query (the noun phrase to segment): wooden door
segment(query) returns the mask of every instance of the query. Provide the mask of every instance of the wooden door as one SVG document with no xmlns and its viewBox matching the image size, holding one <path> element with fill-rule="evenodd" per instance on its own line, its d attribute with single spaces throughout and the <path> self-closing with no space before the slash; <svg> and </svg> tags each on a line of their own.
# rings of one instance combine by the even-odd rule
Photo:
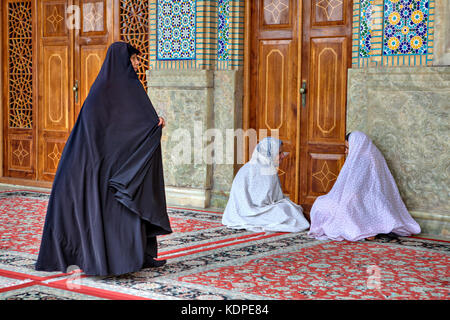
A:
<svg viewBox="0 0 450 320">
<path fill-rule="evenodd" d="M 145 85 L 145 72 L 149 67 L 150 10 L 147 1 L 129 0 L 3 0 L 0 7 L 1 40 L 2 46 L 1 55 L 3 72 L 2 77 L 2 140 L 3 150 L 1 182 L 49 187 L 55 175 L 64 146 L 85 99 L 101 67 L 109 45 L 114 41 L 128 41 L 141 50 L 142 54 L 141 65 L 138 75 Z"/>
<path fill-rule="evenodd" d="M 344 145 L 345 135 L 347 70 L 351 65 L 351 36 L 352 0 L 304 0 L 303 5 L 302 63 L 302 83 L 306 82 L 305 106 L 301 108 L 300 171 L 300 190 L 299 201 L 308 212 L 317 197 L 327 193 L 333 185 L 345 160 Z"/>
<path fill-rule="evenodd" d="M 38 88 L 39 96 L 38 101 L 37 144 L 38 148 L 37 153 L 38 180 L 51 181 L 56 172 L 60 157 L 74 121 L 74 103 L 72 91 L 73 68 L 74 62 L 73 52 L 74 46 L 74 35 L 73 30 L 69 29 L 66 20 L 66 13 L 68 6 L 73 5 L 73 1 L 61 0 L 43 0 L 38 2 L 39 53 L 38 68 Z"/>
<path fill-rule="evenodd" d="M 252 108 L 250 112 L 250 128 L 261 129 L 266 129 L 269 135 L 274 135 L 275 130 L 284 144 L 284 151 L 289 152 L 289 156 L 281 163 L 279 173 L 283 191 L 292 198 L 295 198 L 295 188 L 298 177 L 298 157 L 296 148 L 298 136 L 297 116 L 298 112 L 298 93 L 297 86 L 299 70 L 298 18 L 297 13 L 299 9 L 297 0 L 259 0 L 246 2 L 250 6 L 251 16 L 251 53 L 248 65 L 251 85 L 250 86 L 249 103 Z M 259 140 L 264 137 L 260 136 Z"/>
<path fill-rule="evenodd" d="M 53 181 L 64 146 L 88 92 L 102 65 L 108 46 L 113 41 L 112 30 L 112 5 L 111 0 L 44 0 L 39 2 L 40 31 L 39 88 L 39 95 L 38 148 L 38 180 Z"/>
<path fill-rule="evenodd" d="M 35 139 L 36 107 L 35 109 L 36 93 L 34 86 L 36 75 L 35 53 L 34 40 L 36 36 L 34 26 L 36 12 L 32 1 L 9 1 L 1 1 L 1 18 L 2 82 L 2 99 L 1 103 L 2 121 L 2 156 L 3 176 L 18 179 L 35 179 L 36 175 L 35 154 L 36 143 Z"/>
<path fill-rule="evenodd" d="M 75 58 L 74 73 L 74 80 L 73 85 L 78 87 L 78 96 L 74 96 L 75 102 L 75 115 L 77 116 L 87 95 L 101 68 L 109 46 L 113 41 L 113 5 L 112 0 L 77 0 L 76 2 L 80 9 L 80 28 L 75 30 L 75 41 L 74 54 Z"/>
<path fill-rule="evenodd" d="M 283 190 L 294 201 L 300 204 L 308 211 L 317 196 L 327 193 L 332 187 L 344 160 L 346 85 L 347 69 L 350 65 L 351 49 L 351 0 L 258 0 L 246 2 L 247 31 L 246 35 L 248 50 L 246 57 L 246 76 L 247 114 L 244 114 L 245 128 L 264 129 L 279 129 L 279 136 L 290 155 L 281 165 L 279 175 Z"/>
</svg>

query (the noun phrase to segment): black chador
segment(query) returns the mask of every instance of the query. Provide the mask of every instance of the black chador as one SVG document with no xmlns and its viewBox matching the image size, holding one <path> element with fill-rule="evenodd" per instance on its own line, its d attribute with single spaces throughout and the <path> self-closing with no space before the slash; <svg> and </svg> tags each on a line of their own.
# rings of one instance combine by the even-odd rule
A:
<svg viewBox="0 0 450 320">
<path fill-rule="evenodd" d="M 172 232 L 167 214 L 160 143 L 162 128 L 157 114 L 130 61 L 130 55 L 140 52 L 126 42 L 116 42 L 109 47 L 104 63 L 85 101 L 62 154 L 51 191 L 36 270 L 66 272 L 69 266 L 78 266 L 87 275 L 117 275 L 138 271 L 144 267 L 161 265 L 153 259 L 157 256 L 156 236 Z"/>
</svg>

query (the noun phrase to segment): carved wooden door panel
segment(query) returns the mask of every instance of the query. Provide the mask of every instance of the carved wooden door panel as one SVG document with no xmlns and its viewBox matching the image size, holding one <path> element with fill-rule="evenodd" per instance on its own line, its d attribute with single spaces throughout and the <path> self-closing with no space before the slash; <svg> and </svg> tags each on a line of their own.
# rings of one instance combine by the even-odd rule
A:
<svg viewBox="0 0 450 320">
<path fill-rule="evenodd" d="M 38 180 L 52 181 L 58 165 L 64 146 L 88 92 L 102 65 L 108 46 L 113 41 L 112 26 L 111 0 L 45 0 L 39 2 L 38 8 L 40 37 L 39 42 L 40 53 L 39 64 L 39 117 L 37 129 L 38 135 Z"/>
<path fill-rule="evenodd" d="M 279 138 L 284 141 L 286 151 L 291 153 L 281 164 L 279 175 L 283 190 L 294 201 L 300 204 L 308 211 L 316 198 L 326 193 L 331 189 L 344 162 L 344 150 L 347 70 L 351 62 L 351 0 L 260 0 L 247 2 L 249 25 L 249 52 L 247 65 L 249 102 L 249 128 L 261 129 L 279 129 Z"/>
<path fill-rule="evenodd" d="M 141 50 L 141 65 L 138 75 L 145 86 L 145 72 L 149 67 L 150 8 L 147 1 L 132 0 L 6 0 L 1 2 L 2 62 L 5 71 L 2 76 L 3 148 L 3 177 L 24 179 L 45 182 L 36 185 L 48 186 L 45 181 L 52 181 L 55 173 L 66 141 L 92 84 L 96 78 L 106 55 L 108 46 L 114 41 L 128 41 Z M 25 180 L 15 179 L 8 182 L 22 184 Z"/>
<path fill-rule="evenodd" d="M 112 0 L 77 0 L 76 3 L 80 9 L 80 24 L 79 28 L 75 30 L 75 45 L 74 49 L 75 57 L 74 79 L 73 86 L 77 87 L 78 93 L 75 97 L 75 116 L 77 117 L 79 112 L 86 97 L 101 68 L 109 46 L 113 41 L 113 25 Z"/>
<path fill-rule="evenodd" d="M 35 162 L 35 113 L 34 104 L 35 98 L 33 84 L 35 65 L 33 61 L 33 40 L 34 36 L 33 27 L 33 20 L 34 10 L 31 1 L 9 1 L 1 1 L 2 23 L 1 27 L 2 37 L 2 61 L 3 69 L 2 80 L 3 88 L 0 88 L 3 93 L 2 97 L 3 131 L 3 175 L 7 177 L 31 179 L 35 178 L 36 171 Z"/>
<path fill-rule="evenodd" d="M 302 83 L 306 81 L 305 106 L 301 108 L 300 170 L 301 174 L 299 202 L 303 205 L 305 209 L 309 210 L 317 196 L 327 193 L 333 185 L 345 160 L 344 147 L 345 133 L 347 70 L 351 65 L 351 10 L 352 0 L 304 0 L 303 5 L 302 76 Z"/>
<path fill-rule="evenodd" d="M 38 148 L 37 152 L 38 180 L 51 181 L 54 177 L 65 142 L 73 125 L 74 119 L 73 99 L 71 82 L 73 78 L 73 30 L 69 29 L 66 20 L 67 6 L 72 5 L 72 1 L 60 0 L 44 0 L 38 2 L 37 14 L 38 20 L 39 53 L 38 70 L 38 89 L 39 95 L 38 104 L 37 133 L 37 142 Z"/>
<path fill-rule="evenodd" d="M 289 152 L 289 156 L 280 164 L 279 173 L 283 191 L 293 199 L 295 198 L 295 187 L 298 177 L 297 162 L 298 158 L 296 150 L 298 134 L 297 123 L 297 107 L 298 93 L 297 89 L 298 73 L 298 7 L 297 0 L 259 0 L 246 2 L 251 6 L 251 53 L 249 65 L 250 84 L 250 127 L 258 130 L 263 129 L 268 130 L 268 134 L 273 135 L 270 130 L 278 130 L 279 137 L 284 143 L 284 151 Z M 257 139 L 261 140 L 262 136 Z"/>
</svg>

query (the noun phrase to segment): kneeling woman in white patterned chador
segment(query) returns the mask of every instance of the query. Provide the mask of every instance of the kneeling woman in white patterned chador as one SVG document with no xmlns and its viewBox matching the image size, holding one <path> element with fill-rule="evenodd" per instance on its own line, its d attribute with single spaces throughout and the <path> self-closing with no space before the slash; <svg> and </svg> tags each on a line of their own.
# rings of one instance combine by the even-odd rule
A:
<svg viewBox="0 0 450 320">
<path fill-rule="evenodd" d="M 282 141 L 268 136 L 257 145 L 250 161 L 243 166 L 238 172 L 233 182 L 228 203 L 223 214 L 222 223 L 230 228 L 239 229 L 245 229 L 256 232 L 299 232 L 305 230 L 309 227 L 308 221 L 304 218 L 302 207 L 292 202 L 283 194 L 277 172 L 277 168 L 280 160 L 284 158 L 282 151 Z"/>
<path fill-rule="evenodd" d="M 377 234 L 394 234 L 402 236 L 407 236 L 420 233 L 420 227 L 411 216 L 401 198 L 396 184 L 383 156 L 367 135 L 355 130 L 348 138 L 348 156 L 331 191 L 327 194 L 317 198 L 311 210 L 311 226 L 309 235 L 317 239 L 345 240 L 354 241 L 365 239 L 372 240 Z"/>
</svg>

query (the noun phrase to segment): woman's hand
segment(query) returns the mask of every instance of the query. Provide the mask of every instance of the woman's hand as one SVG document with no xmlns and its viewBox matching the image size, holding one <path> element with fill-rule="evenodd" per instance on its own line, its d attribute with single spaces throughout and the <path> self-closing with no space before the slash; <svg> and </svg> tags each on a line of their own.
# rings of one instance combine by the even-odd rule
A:
<svg viewBox="0 0 450 320">
<path fill-rule="evenodd" d="M 159 121 L 158 126 L 161 126 L 161 124 L 164 129 L 165 126 L 165 122 L 164 118 L 160 117 L 159 116 Z"/>
</svg>

